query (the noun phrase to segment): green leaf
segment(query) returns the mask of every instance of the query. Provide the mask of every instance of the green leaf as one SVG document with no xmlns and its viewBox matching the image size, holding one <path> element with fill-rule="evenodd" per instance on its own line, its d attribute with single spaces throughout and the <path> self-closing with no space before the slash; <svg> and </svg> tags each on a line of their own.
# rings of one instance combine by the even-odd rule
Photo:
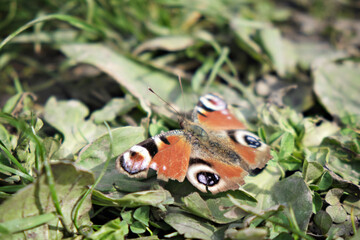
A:
<svg viewBox="0 0 360 240">
<path fill-rule="evenodd" d="M 149 214 L 150 210 L 149 206 L 142 206 L 144 207 L 137 208 L 134 213 L 133 215 L 134 219 L 138 220 L 140 222 L 146 226 L 149 226 Z"/>
<path fill-rule="evenodd" d="M 192 216 L 181 212 L 177 213 L 172 213 L 166 214 L 165 221 L 168 224 L 181 234 L 186 238 L 192 238 L 208 240 L 212 240 L 221 239 L 215 235 L 216 228 L 208 223 L 205 222 L 192 217 Z"/>
<path fill-rule="evenodd" d="M 270 166 L 268 165 L 261 173 L 256 176 L 246 176 L 245 180 L 246 184 L 243 187 L 243 189 L 249 192 L 258 202 L 257 207 L 260 209 L 267 209 L 276 204 L 271 196 L 272 189 L 274 185 L 278 182 L 282 172 L 279 166 Z"/>
<path fill-rule="evenodd" d="M 44 115 L 45 120 L 63 134 L 64 134 L 64 140 L 62 145 L 60 149 L 60 157 L 66 157 L 79 151 L 85 145 L 106 132 L 105 127 L 103 126 L 97 126 L 90 120 L 85 120 L 89 112 L 88 108 L 80 102 L 75 100 L 61 101 L 57 101 L 55 97 L 51 97 L 47 102 L 45 106 Z"/>
<path fill-rule="evenodd" d="M 347 217 L 347 214 L 343 207 L 339 204 L 335 205 L 331 205 L 326 208 L 326 212 L 329 214 L 332 219 L 333 222 L 337 223 L 341 223 L 345 221 Z"/>
<path fill-rule="evenodd" d="M 93 193 L 93 203 L 99 205 L 105 206 L 126 207 L 138 207 L 147 205 L 157 207 L 165 211 L 165 205 L 173 204 L 174 200 L 169 192 L 165 190 L 151 190 L 131 193 L 125 195 L 121 193 L 116 194 L 116 193 L 105 195 L 105 194 L 95 190 Z"/>
<path fill-rule="evenodd" d="M 333 183 L 333 179 L 329 172 L 327 171 L 325 171 L 321 177 L 318 183 L 317 184 L 319 188 L 319 190 L 324 191 L 328 189 Z"/>
<path fill-rule="evenodd" d="M 310 189 L 307 186 L 302 178 L 297 176 L 293 175 L 275 184 L 273 188 L 271 193 L 273 198 L 277 204 L 282 204 L 288 207 L 288 209 L 292 209 L 295 215 L 296 221 L 300 229 L 304 230 L 307 229 L 308 224 L 310 220 L 312 213 L 312 197 Z"/>
<path fill-rule="evenodd" d="M 129 232 L 129 227 L 126 221 L 122 221 L 118 218 L 109 222 L 104 225 L 97 231 L 90 236 L 91 239 L 98 240 L 116 239 L 120 240 L 125 239 L 126 236 Z"/>
<path fill-rule="evenodd" d="M 275 28 L 266 28 L 259 31 L 259 36 L 263 47 L 265 51 L 269 57 L 278 74 L 281 76 L 285 76 L 286 66 L 286 62 L 285 55 L 283 39 L 282 39 L 280 30 Z"/>
<path fill-rule="evenodd" d="M 60 158 L 58 155 L 60 147 L 60 142 L 57 140 L 51 137 L 48 137 L 43 139 L 43 142 L 46 154 L 46 157 L 51 160 L 59 159 Z"/>
<path fill-rule="evenodd" d="M 245 204 L 252 206 L 256 206 L 256 199 L 254 198 L 248 193 L 244 191 L 239 190 L 237 191 L 229 191 L 223 194 L 218 194 L 218 197 L 214 198 L 210 198 L 206 200 L 207 205 L 211 212 L 212 217 L 212 221 L 218 223 L 227 223 L 236 221 L 240 219 L 246 215 L 246 213 L 235 207 L 231 201 L 228 197 L 228 194 L 230 194 L 236 199 Z"/>
<path fill-rule="evenodd" d="M 332 187 L 336 188 L 340 188 L 350 194 L 356 196 L 360 196 L 360 186 L 350 181 L 346 180 L 345 180 L 333 172 L 332 171 L 328 171 L 331 176 L 333 180 L 333 182 Z"/>
<path fill-rule="evenodd" d="M 280 108 L 275 105 L 271 105 L 265 108 L 263 107 L 259 108 L 259 112 L 261 113 L 261 117 L 262 121 L 265 124 L 273 127 L 277 130 L 282 130 L 282 132 L 289 133 L 295 136 L 301 136 L 300 134 L 304 131 L 303 120 L 303 116 L 294 110 L 288 107 Z M 273 136 L 277 138 L 277 135 Z"/>
<path fill-rule="evenodd" d="M 325 137 L 331 136 L 333 135 L 340 130 L 339 126 L 334 122 L 331 122 L 324 119 L 319 119 L 305 118 L 304 121 L 305 130 L 305 134 L 302 140 L 303 145 L 307 147 L 319 146 Z"/>
<path fill-rule="evenodd" d="M 165 132 L 170 130 L 165 126 L 164 121 L 160 120 L 159 121 L 155 121 L 157 122 L 155 123 L 150 124 L 149 128 L 149 132 L 151 136 L 154 136 L 161 133 L 161 132 Z"/>
<path fill-rule="evenodd" d="M 276 238 L 275 236 L 274 240 L 292 240 L 294 239 L 292 235 L 291 234 L 282 232 L 283 233 L 280 233 Z"/>
<path fill-rule="evenodd" d="M 232 229 L 227 229 L 225 232 L 225 238 L 228 239 L 242 239 L 251 240 L 266 239 L 266 238 L 268 235 L 268 230 L 264 228 L 248 228 L 237 230 L 239 229 L 230 228 Z"/>
<path fill-rule="evenodd" d="M 144 128 L 138 127 L 122 127 L 111 130 L 113 142 L 113 157 L 110 161 L 105 174 L 99 183 L 97 184 L 96 189 L 111 195 L 112 193 L 117 194 L 119 190 L 128 192 L 141 191 L 149 189 L 154 180 L 142 180 L 131 178 L 119 173 L 115 166 L 116 162 L 116 157 L 134 145 L 144 140 Z M 110 150 L 110 139 L 108 134 L 105 134 L 88 145 L 80 152 L 77 164 L 80 166 L 93 172 L 96 178 L 97 178 L 102 170 L 107 159 L 107 156 Z"/>
<path fill-rule="evenodd" d="M 254 34 L 256 29 L 260 29 L 265 27 L 266 25 L 265 23 L 253 21 L 237 17 L 238 18 L 232 18 L 230 22 L 230 26 L 234 31 L 236 35 L 238 42 L 238 43 L 242 49 L 255 59 L 259 61 L 263 61 L 263 55 L 262 50 L 258 44 L 251 38 Z"/>
<path fill-rule="evenodd" d="M 195 215 L 212 221 L 218 223 L 222 224 L 226 223 L 233 222 L 245 216 L 245 213 L 234 207 L 232 203 L 229 199 L 226 194 L 217 194 L 216 197 L 210 197 L 209 199 L 205 200 L 201 198 L 198 192 L 195 192 L 185 197 L 181 198 L 184 203 L 183 209 Z M 254 202 L 250 201 L 249 196 L 245 192 L 239 191 L 231 191 L 227 193 L 235 196 L 239 200 L 243 201 L 247 204 L 254 204 Z"/>
<path fill-rule="evenodd" d="M 344 199 L 343 206 L 344 208 L 348 214 L 354 214 L 356 216 L 360 216 L 360 201 L 359 197 L 357 197 L 349 195 Z"/>
<path fill-rule="evenodd" d="M 270 135 L 269 139 L 268 143 L 269 141 L 269 144 L 272 144 L 279 139 L 280 139 L 283 134 L 283 132 L 281 131 L 276 131 L 276 132 Z"/>
<path fill-rule="evenodd" d="M 312 40 L 307 40 L 305 41 L 296 41 L 296 49 L 295 47 L 296 54 L 298 58 L 298 63 L 302 69 L 309 69 L 313 63 L 315 63 L 320 60 L 325 59 L 327 60 L 341 57 L 346 56 L 346 52 L 339 50 L 337 50 L 330 45 L 331 44 L 324 41 L 320 41 L 320 42 L 316 40 L 310 41 Z"/>
<path fill-rule="evenodd" d="M 333 137 L 325 138 L 322 143 L 321 145 L 330 148 L 332 155 L 347 163 L 354 161 L 354 167 L 360 167 L 355 164 L 359 164 L 360 158 L 360 154 L 357 149 L 352 149 L 355 145 L 356 147 L 355 138 L 354 140 L 352 136 L 341 136 L 337 138 Z"/>
<path fill-rule="evenodd" d="M 25 231 L 34 228 L 38 227 L 53 220 L 58 219 L 58 217 L 53 213 L 47 213 L 45 214 L 16 219 L 0 223 L 0 228 L 3 228 L 7 230 L 7 233 L 13 233 Z"/>
<path fill-rule="evenodd" d="M 284 159 L 291 155 L 293 153 L 295 146 L 295 140 L 294 136 L 290 133 L 286 132 L 282 137 L 281 141 L 280 150 L 279 156 L 280 160 Z"/>
<path fill-rule="evenodd" d="M 343 135 L 325 138 L 322 143 L 321 146 L 327 147 L 330 151 L 329 160 L 327 165 L 328 169 L 333 171 L 342 177 L 343 179 L 339 178 L 339 176 L 334 176 L 333 179 L 336 184 L 347 185 L 352 185 L 350 184 L 343 184 L 347 181 L 355 182 L 359 182 L 360 178 L 360 154 L 357 149 L 356 145 L 357 145 L 356 141 L 350 133 L 349 135 Z M 360 194 L 359 190 L 357 194 Z"/>
<path fill-rule="evenodd" d="M 325 200 L 326 202 L 331 205 L 335 205 L 339 203 L 340 201 L 340 199 L 343 194 L 344 190 L 339 188 L 334 188 L 330 190 L 326 193 Z"/>
<path fill-rule="evenodd" d="M 328 148 L 319 148 L 321 149 L 316 149 L 316 152 L 312 152 L 307 149 L 305 149 L 305 153 L 306 161 L 311 162 L 316 162 L 323 166 L 325 166 L 329 161 L 330 152 Z"/>
<path fill-rule="evenodd" d="M 104 134 L 104 135 L 98 138 L 88 145 L 80 152 L 79 157 L 77 164 L 80 166 L 93 171 L 96 168 L 103 164 L 107 159 L 107 155 L 110 150 L 110 139 L 108 134 Z M 145 132 L 143 127 L 121 127 L 120 128 L 112 129 L 111 132 L 113 140 L 113 155 L 111 156 L 117 157 L 132 146 L 144 140 L 144 136 Z"/>
<path fill-rule="evenodd" d="M 184 202 L 185 208 L 186 210 L 191 212 L 196 215 L 207 219 L 212 219 L 212 215 L 210 210 L 207 205 L 206 201 L 201 198 L 198 192 L 193 192 L 195 193 L 190 194 L 187 196 L 182 198 L 183 204 Z"/>
<path fill-rule="evenodd" d="M 122 220 L 126 221 L 128 224 L 132 224 L 133 223 L 133 219 L 132 214 L 133 216 L 133 210 L 129 211 L 123 211 L 120 213 Z"/>
<path fill-rule="evenodd" d="M 313 199 L 313 212 L 316 213 L 320 211 L 322 207 L 323 203 L 323 201 L 320 195 L 321 194 L 319 194 L 316 192 L 314 192 Z"/>
<path fill-rule="evenodd" d="M 11 142 L 11 137 L 9 133 L 3 125 L 0 125 L 0 140 L 2 144 L 6 149 L 11 150 L 13 149 Z"/>
<path fill-rule="evenodd" d="M 333 224 L 329 230 L 327 234 L 330 236 L 334 236 L 336 238 L 340 237 L 344 237 L 346 239 L 351 239 L 350 236 L 354 235 L 352 234 L 354 230 L 354 226 L 352 222 L 353 221 L 345 221 L 345 222 L 338 224 Z"/>
<path fill-rule="evenodd" d="M 303 169 L 303 175 L 305 182 L 309 183 L 313 183 L 317 181 L 322 175 L 324 171 L 324 169 L 322 165 L 316 162 L 307 162 L 307 160 L 304 164 Z"/>
<path fill-rule="evenodd" d="M 255 227 L 261 223 L 265 220 L 267 220 L 270 218 L 272 219 L 270 222 L 274 223 L 273 219 L 272 218 L 274 217 L 278 219 L 277 215 L 282 213 L 283 209 L 284 211 L 284 206 L 280 205 L 275 205 L 265 210 L 261 210 L 257 207 L 250 206 L 246 204 L 244 204 L 240 201 L 236 199 L 232 196 L 229 194 L 228 196 L 232 203 L 241 210 L 252 216 L 248 218 L 246 224 L 250 224 L 251 223 Z M 286 221 L 286 225 L 288 225 L 288 221 Z M 279 223 L 279 220 L 275 222 Z"/>
<path fill-rule="evenodd" d="M 149 107 L 150 102 L 158 105 L 161 101 L 147 90 L 149 86 L 159 95 L 170 102 L 172 102 L 179 106 L 183 106 L 181 98 L 181 90 L 178 84 L 178 79 L 159 71 L 155 71 L 154 69 L 138 63 L 118 53 L 106 46 L 98 44 L 65 44 L 60 46 L 61 51 L 68 57 L 77 62 L 90 64 L 95 66 L 112 77 L 136 98 L 140 100 L 141 106 L 146 112 L 150 113 L 151 111 Z M 190 85 L 183 81 L 184 98 L 189 100 L 185 102 L 185 110 L 192 109 L 195 103 L 188 90 Z"/>
<path fill-rule="evenodd" d="M 360 115 L 360 100 L 358 96 L 358 89 L 360 89 L 360 81 L 358 81 L 358 77 L 360 74 L 360 69 L 358 63 L 346 62 L 342 64 L 337 64 L 333 62 L 326 62 L 321 65 L 316 67 L 313 72 L 314 78 L 314 91 L 318 98 L 324 106 L 332 115 L 336 115 L 340 117 L 344 117 L 348 115 Z"/>
<path fill-rule="evenodd" d="M 346 184 L 349 188 L 349 186 L 354 184 L 350 182 L 358 182 L 360 179 L 360 162 L 353 161 L 347 162 L 345 162 L 341 160 L 337 157 L 330 155 L 329 161 L 328 168 L 332 171 L 341 176 L 342 177 L 338 177 L 339 181 L 335 181 L 340 185 L 345 187 Z M 358 189 L 357 192 L 360 193 L 358 185 L 356 188 Z"/>
<path fill-rule="evenodd" d="M 23 95 L 23 93 L 17 93 L 17 94 L 8 99 L 2 109 L 2 112 L 11 114 L 11 113 L 15 108 L 16 106 L 19 102 Z"/>
<path fill-rule="evenodd" d="M 91 115 L 91 119 L 93 119 L 95 123 L 99 124 L 104 122 L 105 121 L 114 121 L 117 116 L 125 114 L 137 105 L 136 101 L 129 95 L 125 95 L 127 96 L 124 98 L 114 98 L 109 101 L 102 109 L 94 111 Z"/>
<path fill-rule="evenodd" d="M 143 223 L 139 221 L 137 221 L 133 222 L 130 226 L 131 233 L 132 232 L 136 234 L 140 234 L 146 232 L 146 227 Z"/>
<path fill-rule="evenodd" d="M 13 221 L 38 215 L 40 211 L 44 214 L 55 212 L 55 208 L 51 199 L 51 195 L 45 174 L 42 174 L 36 181 L 21 190 L 5 201 L 0 206 L 0 218 L 0 222 Z M 72 214 L 73 210 L 81 198 L 83 193 L 87 190 L 88 186 L 94 183 L 93 175 L 87 171 L 78 169 L 71 163 L 58 162 L 51 165 L 54 178 L 55 189 L 59 200 L 64 217 L 63 221 L 69 230 L 76 232 L 72 219 Z M 63 226 L 57 217 L 56 219 L 40 226 L 14 235 L 14 237 L 25 236 L 29 238 L 32 236 L 50 236 L 50 239 L 60 239 L 63 235 Z M 90 195 L 81 206 L 77 221 L 79 225 L 86 225 L 90 224 L 88 213 L 91 207 Z M 37 222 L 29 220 L 31 225 Z"/>
<path fill-rule="evenodd" d="M 314 220 L 315 223 L 319 228 L 323 234 L 326 234 L 329 230 L 332 224 L 332 220 L 329 214 L 326 212 L 322 210 L 315 215 Z"/>
</svg>

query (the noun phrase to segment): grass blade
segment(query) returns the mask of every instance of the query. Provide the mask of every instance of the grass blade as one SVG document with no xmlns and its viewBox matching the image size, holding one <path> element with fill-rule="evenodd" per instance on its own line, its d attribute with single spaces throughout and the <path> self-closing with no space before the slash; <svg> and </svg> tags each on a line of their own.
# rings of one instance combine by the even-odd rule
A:
<svg viewBox="0 0 360 240">
<path fill-rule="evenodd" d="M 99 30 L 87 23 L 77 18 L 70 16 L 62 14 L 52 14 L 44 16 L 43 16 L 33 20 L 27 23 L 21 27 L 4 39 L 0 44 L 0 50 L 9 42 L 15 37 L 24 31 L 38 23 L 47 21 L 52 20 L 59 20 L 67 22 L 73 26 L 78 27 L 76 28 L 82 29 L 86 31 L 98 33 L 100 32 Z"/>
</svg>

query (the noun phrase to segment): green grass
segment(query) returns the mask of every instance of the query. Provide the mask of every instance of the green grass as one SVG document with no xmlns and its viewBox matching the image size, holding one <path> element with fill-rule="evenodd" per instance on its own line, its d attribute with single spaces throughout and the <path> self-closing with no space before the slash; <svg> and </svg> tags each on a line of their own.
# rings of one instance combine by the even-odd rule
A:
<svg viewBox="0 0 360 240">
<path fill-rule="evenodd" d="M 74 1 L 8 1 L 0 5 L 0 54 L 0 238 L 54 238 L 121 239 L 127 238 L 168 239 L 194 238 L 199 239 L 357 239 L 360 213 L 360 136 L 359 65 L 356 20 L 358 10 L 355 2 L 329 1 L 325 5 L 320 1 L 249 1 L 232 0 L 216 1 L 190 0 Z M 162 131 L 179 128 L 176 114 L 148 90 L 149 86 L 182 113 L 190 113 L 201 95 L 212 91 L 222 95 L 232 107 L 234 114 L 271 146 L 272 159 L 259 175 L 246 178 L 246 184 L 238 190 L 212 195 L 198 192 L 189 182 L 159 181 L 153 173 L 146 179 L 130 179 L 115 170 L 115 158 L 133 145 Z M 177 78 L 182 78 L 182 91 Z"/>
</svg>

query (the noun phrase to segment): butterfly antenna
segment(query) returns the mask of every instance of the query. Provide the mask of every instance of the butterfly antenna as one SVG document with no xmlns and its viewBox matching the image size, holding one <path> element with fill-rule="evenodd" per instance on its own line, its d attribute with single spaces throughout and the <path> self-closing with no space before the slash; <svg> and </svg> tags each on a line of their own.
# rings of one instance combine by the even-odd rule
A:
<svg viewBox="0 0 360 240">
<path fill-rule="evenodd" d="M 178 75 L 178 79 L 181 91 L 182 99 L 183 108 L 185 111 L 185 104 L 184 93 L 183 89 L 182 82 L 180 75 Z M 186 110 L 185 112 L 185 119 L 186 117 Z"/>
<path fill-rule="evenodd" d="M 156 93 L 152 88 L 148 87 L 148 90 L 158 97 L 158 98 L 166 104 L 173 110 L 177 113 L 178 116 L 180 116 L 180 113 L 169 103 Z"/>
</svg>

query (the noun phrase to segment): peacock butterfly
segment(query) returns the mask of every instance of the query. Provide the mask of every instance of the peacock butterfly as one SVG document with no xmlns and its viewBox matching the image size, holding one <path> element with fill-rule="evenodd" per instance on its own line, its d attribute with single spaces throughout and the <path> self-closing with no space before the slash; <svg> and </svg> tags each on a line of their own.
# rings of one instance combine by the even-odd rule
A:
<svg viewBox="0 0 360 240">
<path fill-rule="evenodd" d="M 183 130 L 174 130 L 154 136 L 130 148 L 116 159 L 116 167 L 120 172 L 132 177 L 146 177 L 148 172 L 149 168 L 156 170 L 158 179 L 166 181 L 172 179 L 181 182 L 187 177 L 190 183 L 203 192 L 209 191 L 214 194 L 219 192 L 238 189 L 240 185 L 244 184 L 244 177 L 255 169 L 263 168 L 271 158 L 270 147 L 261 141 L 258 136 L 245 130 L 245 126 L 230 112 L 226 103 L 220 96 L 213 94 L 208 94 L 201 97 L 193 112 L 192 121 L 184 119 L 180 124 Z"/>
</svg>

